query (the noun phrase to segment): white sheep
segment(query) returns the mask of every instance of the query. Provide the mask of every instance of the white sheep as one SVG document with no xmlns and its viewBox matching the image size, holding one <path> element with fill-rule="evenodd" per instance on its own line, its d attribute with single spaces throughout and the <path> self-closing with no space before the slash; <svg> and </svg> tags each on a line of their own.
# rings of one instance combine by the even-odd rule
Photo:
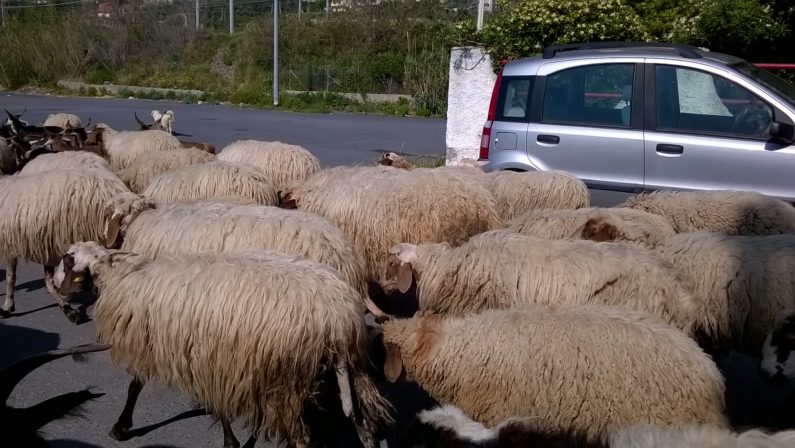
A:
<svg viewBox="0 0 795 448">
<path fill-rule="evenodd" d="M 589 206 L 590 198 L 588 189 L 584 182 L 572 174 L 564 171 L 549 171 L 517 172 L 504 170 L 487 173 L 489 188 L 497 201 L 498 209 L 503 220 L 507 221 L 520 215 L 528 210 L 536 208 L 557 209 L 576 209 Z"/>
<path fill-rule="evenodd" d="M 754 356 L 758 355 L 765 339 L 780 311 L 795 306 L 795 278 L 792 274 L 795 270 L 795 235 L 736 236 L 705 232 L 679 234 L 669 237 L 656 248 L 656 252 L 693 278 L 694 294 L 704 299 L 704 306 L 698 313 L 695 336 L 704 348 L 716 355 L 732 349 Z"/>
<path fill-rule="evenodd" d="M 180 148 L 175 150 L 163 151 L 157 151 L 138 158 L 125 168 L 119 171 L 119 176 L 130 188 L 133 192 L 140 193 L 145 190 L 152 180 L 161 174 L 179 168 L 192 165 L 201 164 L 216 160 L 215 155 L 197 148 Z"/>
<path fill-rule="evenodd" d="M 532 209 L 506 223 L 506 228 L 521 234 L 550 239 L 587 239 L 595 241 L 608 241 L 630 243 L 649 248 L 653 248 L 666 238 L 676 233 L 669 221 L 661 216 L 638 210 L 626 208 L 612 208 L 588 207 L 577 209 Z"/>
<path fill-rule="evenodd" d="M 98 123 L 89 134 L 87 144 L 92 145 L 96 144 L 101 148 L 100 153 L 107 154 L 108 160 L 112 167 L 117 170 L 124 169 L 140 156 L 155 151 L 173 150 L 181 147 L 180 141 L 172 135 L 162 130 L 130 131 L 117 131 L 102 123 Z"/>
<path fill-rule="evenodd" d="M 466 446 L 472 448 L 528 448 L 532 447 L 613 448 L 790 448 L 795 441 L 795 431 L 786 431 L 771 433 L 757 429 L 751 429 L 736 433 L 728 429 L 705 425 L 651 425 L 643 424 L 633 425 L 602 435 L 598 441 L 590 443 L 574 431 L 562 431 L 540 430 L 531 417 L 509 417 L 493 427 L 488 427 L 472 419 L 459 408 L 451 405 L 443 405 L 420 412 L 415 418 L 403 442 L 403 446 L 422 447 L 435 447 L 434 441 L 442 440 L 445 446 Z"/>
<path fill-rule="evenodd" d="M 42 125 L 46 127 L 49 126 L 57 127 L 65 129 L 68 128 L 78 128 L 82 127 L 82 123 L 80 118 L 76 115 L 69 113 L 58 113 L 56 114 L 50 114 L 46 119 Z"/>
<path fill-rule="evenodd" d="M 662 190 L 631 197 L 618 206 L 640 210 L 660 215 L 669 220 L 676 231 L 682 233 L 704 230 L 731 235 L 763 235 L 795 233 L 795 207 L 781 200 L 755 192 L 747 191 L 714 190 L 708 191 L 673 191 Z"/>
<path fill-rule="evenodd" d="M 475 235 L 457 248 L 444 243 L 417 245 L 402 242 L 391 249 L 383 269 L 380 285 L 387 294 L 395 291 L 406 292 L 415 279 L 420 310 L 460 315 L 496 308 L 505 308 L 528 303 L 557 304 L 598 303 L 646 312 L 664 320 L 690 334 L 697 313 L 703 306 L 701 298 L 693 294 L 691 279 L 674 265 L 649 250 L 624 244 L 573 240 L 550 240 L 518 234 L 507 230 L 496 230 Z"/>
<path fill-rule="evenodd" d="M 178 202 L 193 202 L 201 200 L 227 196 L 237 196 L 255 201 L 263 205 L 278 205 L 278 196 L 277 191 L 270 179 L 256 167 L 247 164 L 217 161 L 185 166 L 163 173 L 153 179 L 141 194 L 159 204 Z"/>
<path fill-rule="evenodd" d="M 301 146 L 289 144 L 278 141 L 271 142 L 252 140 L 238 140 L 226 146 L 218 156 L 218 160 L 250 164 L 258 168 L 271 179 L 279 191 L 283 190 L 293 183 L 305 180 L 320 170 L 320 163 L 316 156 Z"/>
<path fill-rule="evenodd" d="M 421 313 L 412 318 L 386 321 L 383 326 L 382 338 L 386 353 L 384 371 L 388 381 L 396 381 L 404 371 L 407 379 L 415 381 L 438 402 L 455 405 L 481 424 L 492 426 L 511 416 L 530 417 L 541 431 L 579 431 L 589 441 L 597 440 L 603 434 L 629 425 L 645 423 L 666 425 L 705 424 L 726 428 L 729 422 L 725 415 L 724 381 L 716 365 L 694 342 L 680 331 L 646 314 L 606 306 L 588 305 L 547 306 L 527 305 L 505 310 L 492 310 L 460 317 Z"/>
<path fill-rule="evenodd" d="M 66 151 L 39 155 L 29 162 L 19 171 L 19 175 L 29 175 L 56 170 L 83 169 L 102 170 L 113 175 L 113 171 L 107 161 L 98 155 L 89 152 L 81 151 Z"/>
<path fill-rule="evenodd" d="M 458 245 L 479 232 L 500 228 L 502 224 L 497 213 L 494 200 L 487 190 L 478 184 L 464 181 L 453 176 L 438 175 L 430 170 L 407 171 L 378 165 L 378 167 L 343 167 L 320 171 L 296 188 L 289 190 L 282 205 L 289 204 L 329 219 L 348 235 L 364 258 L 369 281 L 377 281 L 389 250 L 394 245 L 401 242 L 423 243 L 442 242 Z"/>
<path fill-rule="evenodd" d="M 157 206 L 151 200 L 132 194 L 126 194 L 109 200 L 106 206 L 105 246 L 156 258 L 162 255 L 179 255 L 206 251 L 223 252 L 231 250 L 247 248 L 277 251 L 314 260 L 328 265 L 339 271 L 344 279 L 364 297 L 368 293 L 363 262 L 347 236 L 332 223 L 317 215 L 296 210 L 287 210 L 276 207 L 256 205 L 241 205 L 211 201 L 183 204 L 179 203 Z"/>
<path fill-rule="evenodd" d="M 774 383 L 783 383 L 795 379 L 795 308 L 789 308 L 781 311 L 777 317 L 772 328 L 767 335 L 761 351 L 761 358 L 759 366 L 760 373 L 765 380 Z"/>
<path fill-rule="evenodd" d="M 244 251 L 237 253 L 204 253 L 152 259 L 146 256 L 105 249 L 93 241 L 72 244 L 58 266 L 55 284 L 65 295 L 81 288 L 89 275 L 101 294 L 94 311 L 98 339 L 111 345 L 110 360 L 126 369 L 133 377 L 124 409 L 110 434 L 119 441 L 128 438 L 134 406 L 143 385 L 152 380 L 176 387 L 221 420 L 226 447 L 239 447 L 229 424 L 239 416 L 257 436 L 284 437 L 295 447 L 309 447 L 309 432 L 304 420 L 305 402 L 320 392 L 320 380 L 326 371 L 336 377 L 344 413 L 355 422 L 365 448 L 376 446 L 371 431 L 382 421 L 390 420 L 389 407 L 367 375 L 366 332 L 361 296 L 330 267 L 313 261 L 270 251 Z M 364 420 L 353 417 L 356 403 Z"/>
<path fill-rule="evenodd" d="M 61 170 L 49 170 L 35 174 L 0 177 L 0 254 L 7 262 L 6 279 L 7 283 L 5 303 L 0 311 L 0 317 L 7 317 L 15 310 L 14 295 L 17 260 L 27 260 L 44 266 L 46 287 L 70 321 L 77 322 L 80 317 L 79 312 L 71 307 L 54 289 L 52 282 L 53 272 L 62 254 L 75 241 L 100 238 L 104 229 L 103 214 L 105 203 L 108 199 L 129 191 L 120 179 L 108 171 L 92 168 L 76 168 Z"/>
<path fill-rule="evenodd" d="M 174 134 L 173 133 L 174 111 L 169 110 L 163 113 L 157 110 L 152 110 L 150 114 L 153 119 L 155 123 L 159 125 L 161 129 L 170 134 Z"/>
</svg>

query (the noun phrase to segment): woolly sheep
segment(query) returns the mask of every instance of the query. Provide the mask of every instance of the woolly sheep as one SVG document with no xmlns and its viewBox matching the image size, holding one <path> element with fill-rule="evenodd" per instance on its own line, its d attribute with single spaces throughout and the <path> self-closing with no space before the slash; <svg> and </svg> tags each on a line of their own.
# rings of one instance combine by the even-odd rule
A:
<svg viewBox="0 0 795 448">
<path fill-rule="evenodd" d="M 590 197 L 588 189 L 584 182 L 568 172 L 555 171 L 522 172 L 504 171 L 495 171 L 486 174 L 489 184 L 489 188 L 497 201 L 498 210 L 503 220 L 507 221 L 516 217 L 530 209 L 539 208 L 566 209 L 576 209 L 589 206 Z"/>
<path fill-rule="evenodd" d="M 277 207 L 256 205 L 240 205 L 207 201 L 190 204 L 173 204 L 156 207 L 153 202 L 133 194 L 126 194 L 110 200 L 106 205 L 106 225 L 105 236 L 106 246 L 156 258 L 162 255 L 179 255 L 205 251 L 224 252 L 231 250 L 247 248 L 277 251 L 314 260 L 328 265 L 339 271 L 344 279 L 364 297 L 367 293 L 367 287 L 361 258 L 346 235 L 330 222 L 316 215 L 296 210 L 285 210 Z"/>
<path fill-rule="evenodd" d="M 110 166 L 106 160 L 95 154 L 82 151 L 67 151 L 40 155 L 29 162 L 19 171 L 19 175 L 28 175 L 37 174 L 48 171 L 57 170 L 82 169 L 97 170 L 101 170 L 112 173 Z"/>
<path fill-rule="evenodd" d="M 723 377 L 713 361 L 689 338 L 681 332 L 646 314 L 597 305 L 576 305 L 554 306 L 526 305 L 506 310 L 492 310 L 460 317 L 423 313 L 409 319 L 387 321 L 383 326 L 382 338 L 386 352 L 384 371 L 389 382 L 397 380 L 405 369 L 406 378 L 415 381 L 437 401 L 457 406 L 478 422 L 492 426 L 511 416 L 530 417 L 540 431 L 580 431 L 587 440 L 596 440 L 605 432 L 640 423 L 667 425 L 688 424 L 709 424 L 724 428 L 728 426 L 725 410 Z"/>
<path fill-rule="evenodd" d="M 391 421 L 389 407 L 367 375 L 366 333 L 361 296 L 330 267 L 316 262 L 271 251 L 244 251 L 237 253 L 204 253 L 152 259 L 146 256 L 106 249 L 91 241 L 71 245 L 58 266 L 55 283 L 67 295 L 87 282 L 89 274 L 101 295 L 93 312 L 99 340 L 111 345 L 110 359 L 133 375 L 126 405 L 110 434 L 119 441 L 128 437 L 134 406 L 143 385 L 153 379 L 178 388 L 222 421 L 226 447 L 239 447 L 229 423 L 240 416 L 257 436 L 284 437 L 294 446 L 309 447 L 309 433 L 303 419 L 304 403 L 319 391 L 322 373 L 335 370 L 344 413 L 356 423 L 365 448 L 375 447 L 371 430 L 384 421 Z M 359 403 L 364 422 L 354 421 L 353 403 Z"/>
<path fill-rule="evenodd" d="M 381 287 L 388 294 L 395 291 L 406 292 L 416 279 L 419 310 L 460 315 L 489 309 L 510 307 L 527 303 L 555 304 L 598 303 L 646 312 L 664 320 L 690 334 L 697 313 L 703 306 L 702 299 L 692 294 L 692 280 L 675 266 L 648 250 L 623 244 L 573 240 L 547 240 L 503 230 L 480 233 L 456 248 L 444 243 L 417 245 L 403 242 L 391 248 L 382 272 Z"/>
<path fill-rule="evenodd" d="M 258 168 L 272 180 L 277 189 L 281 191 L 296 181 L 303 181 L 320 170 L 319 159 L 303 147 L 277 141 L 271 142 L 252 140 L 238 140 L 226 146 L 218 156 L 218 160 L 251 164 Z"/>
<path fill-rule="evenodd" d="M 92 131 L 87 143 L 90 145 L 95 143 L 101 147 L 101 152 L 107 154 L 111 166 L 116 170 L 124 169 L 136 159 L 142 155 L 156 151 L 172 150 L 181 147 L 179 140 L 171 134 L 161 130 L 131 131 L 118 131 L 114 130 L 104 123 L 98 123 Z"/>
<path fill-rule="evenodd" d="M 206 163 L 215 160 L 215 155 L 199 149 L 193 148 L 182 148 L 174 150 L 154 152 L 143 157 L 139 157 L 124 169 L 119 171 L 119 176 L 130 188 L 134 192 L 139 193 L 145 190 L 152 180 L 161 174 L 179 168 L 187 166 Z"/>
<path fill-rule="evenodd" d="M 682 233 L 704 230 L 731 235 L 763 235 L 795 233 L 795 207 L 781 200 L 755 192 L 718 190 L 710 191 L 670 191 L 662 190 L 647 194 L 643 194 L 631 197 L 618 206 L 640 210 L 660 215 L 669 220 L 676 231 Z"/>
<path fill-rule="evenodd" d="M 247 164 L 217 161 L 212 161 L 200 164 L 189 165 L 166 172 L 152 179 L 142 194 L 159 204 L 178 202 L 186 203 L 223 196 L 238 196 L 252 199 L 263 205 L 278 205 L 278 197 L 276 189 L 268 177 L 255 167 Z"/>
<path fill-rule="evenodd" d="M 759 354 L 763 343 L 779 312 L 789 307 L 795 307 L 795 277 L 791 276 L 795 268 L 795 235 L 735 236 L 704 232 L 678 234 L 667 238 L 655 251 L 693 278 L 694 293 L 705 300 L 703 309 L 697 313 L 699 322 L 694 330 L 698 341 L 713 354 L 719 354 L 730 348 L 754 356 Z"/>
<path fill-rule="evenodd" d="M 472 448 L 540 448 L 545 447 L 566 448 L 689 448 L 790 448 L 795 441 L 795 431 L 769 433 L 756 429 L 735 433 L 728 429 L 704 425 L 690 425 L 662 426 L 641 424 L 629 426 L 601 436 L 600 440 L 589 442 L 574 431 L 544 431 L 537 429 L 532 418 L 511 417 L 490 428 L 473 420 L 457 407 L 450 405 L 444 405 L 418 413 L 401 447 L 438 447 L 464 446 Z"/>
<path fill-rule="evenodd" d="M 668 220 L 660 216 L 639 210 L 624 208 L 611 208 L 589 207 L 577 209 L 533 209 L 507 222 L 506 228 L 521 234 L 550 239 L 588 239 L 596 241 L 611 241 L 635 244 L 652 249 L 666 238 L 676 233 Z"/>
<path fill-rule="evenodd" d="M 380 158 L 378 162 L 380 165 L 391 166 L 400 169 L 411 170 L 414 168 L 413 164 L 403 157 L 393 152 L 387 152 Z"/>
<path fill-rule="evenodd" d="M 783 383 L 795 379 L 795 309 L 786 309 L 780 312 L 766 338 L 762 348 L 762 355 L 759 367 L 760 374 L 766 381 L 777 384 Z"/>
<path fill-rule="evenodd" d="M 79 312 L 71 307 L 54 289 L 52 282 L 53 271 L 61 256 L 73 242 L 88 239 L 99 239 L 103 231 L 103 214 L 105 202 L 113 197 L 129 191 L 121 180 L 110 172 L 89 168 L 64 170 L 52 170 L 30 175 L 0 177 L 0 255 L 7 261 L 5 302 L 0 313 L 0 317 L 7 317 L 15 310 L 14 293 L 17 259 L 28 260 L 44 266 L 46 286 L 69 320 L 76 323 L 80 317 Z"/>
<path fill-rule="evenodd" d="M 152 110 L 150 114 L 154 121 L 166 132 L 173 135 L 172 129 L 174 120 L 174 112 L 170 110 L 163 113 L 157 110 Z"/>
<path fill-rule="evenodd" d="M 68 113 L 59 113 L 55 114 L 50 114 L 41 126 L 50 126 L 62 128 L 78 128 L 82 127 L 82 123 L 79 117 L 76 115 Z"/>
<path fill-rule="evenodd" d="M 411 172 L 380 166 L 371 168 L 357 167 L 322 171 L 305 182 L 301 187 L 288 192 L 286 198 L 300 209 L 320 215 L 333 222 L 349 236 L 364 258 L 369 281 L 377 281 L 389 250 L 394 245 L 401 242 L 423 243 L 442 242 L 458 245 L 479 232 L 500 228 L 502 224 L 496 211 L 494 201 L 488 191 L 476 184 L 469 183 L 450 176 L 439 176 L 430 171 L 415 170 Z"/>
</svg>

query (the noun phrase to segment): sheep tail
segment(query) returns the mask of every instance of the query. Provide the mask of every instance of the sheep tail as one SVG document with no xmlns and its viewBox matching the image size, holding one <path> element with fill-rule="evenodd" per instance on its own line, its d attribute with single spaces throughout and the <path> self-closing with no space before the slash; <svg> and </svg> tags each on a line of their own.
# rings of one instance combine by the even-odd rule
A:
<svg viewBox="0 0 795 448">
<path fill-rule="evenodd" d="M 380 423 L 391 422 L 390 410 L 391 406 L 379 393 L 377 389 L 370 379 L 364 372 L 355 372 L 353 379 L 353 387 L 361 412 L 362 418 L 358 422 L 354 410 L 354 396 L 351 391 L 350 372 L 348 361 L 340 360 L 336 366 L 336 376 L 339 389 L 343 412 L 355 425 L 360 440 L 365 448 L 377 448 L 375 433 L 376 429 Z"/>
</svg>

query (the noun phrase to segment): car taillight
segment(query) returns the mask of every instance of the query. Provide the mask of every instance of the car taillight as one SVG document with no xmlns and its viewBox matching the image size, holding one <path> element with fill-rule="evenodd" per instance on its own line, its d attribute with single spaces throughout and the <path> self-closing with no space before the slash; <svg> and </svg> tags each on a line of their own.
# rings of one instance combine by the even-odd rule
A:
<svg viewBox="0 0 795 448">
<path fill-rule="evenodd" d="M 498 97 L 502 76 L 502 67 L 499 72 L 493 89 L 487 116 L 487 120 L 484 125 L 482 132 L 479 155 L 479 159 L 488 159 L 489 155 L 490 138 L 491 134 L 491 129 L 496 113 L 497 97 Z"/>
</svg>

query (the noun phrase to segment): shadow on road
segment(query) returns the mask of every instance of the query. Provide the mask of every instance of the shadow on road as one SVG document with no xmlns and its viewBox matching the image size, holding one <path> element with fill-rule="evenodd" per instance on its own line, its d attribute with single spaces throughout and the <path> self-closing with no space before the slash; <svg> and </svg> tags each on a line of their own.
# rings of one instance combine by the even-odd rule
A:
<svg viewBox="0 0 795 448">
<path fill-rule="evenodd" d="M 29 328 L 12 325 L 0 322 L 0 352 L 0 367 L 6 366 L 22 358 L 33 354 L 58 348 L 60 341 L 60 335 Z"/>
<path fill-rule="evenodd" d="M 22 284 L 16 285 L 15 290 L 25 290 L 25 292 L 31 292 L 39 290 L 45 288 L 45 282 L 43 278 L 40 279 L 32 280 Z"/>
<path fill-rule="evenodd" d="M 202 408 L 199 408 L 183 412 L 173 417 L 158 423 L 153 424 L 143 427 L 129 430 L 129 434 L 131 438 L 140 437 L 145 435 L 155 430 L 173 423 L 190 418 L 207 415 L 206 411 Z M 151 447 L 155 447 L 155 445 L 151 445 Z"/>
</svg>

